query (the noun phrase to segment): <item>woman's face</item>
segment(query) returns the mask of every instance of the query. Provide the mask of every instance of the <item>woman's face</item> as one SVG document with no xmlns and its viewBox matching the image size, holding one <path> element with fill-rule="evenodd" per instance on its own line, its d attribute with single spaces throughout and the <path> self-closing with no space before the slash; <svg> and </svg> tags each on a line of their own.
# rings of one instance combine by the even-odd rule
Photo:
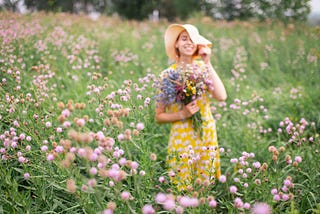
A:
<svg viewBox="0 0 320 214">
<path fill-rule="evenodd" d="M 184 56 L 188 56 L 192 57 L 195 53 L 197 50 L 197 45 L 193 43 L 187 32 L 188 31 L 183 31 L 179 36 L 177 41 L 176 42 L 175 46 L 178 52 L 180 57 Z"/>
</svg>

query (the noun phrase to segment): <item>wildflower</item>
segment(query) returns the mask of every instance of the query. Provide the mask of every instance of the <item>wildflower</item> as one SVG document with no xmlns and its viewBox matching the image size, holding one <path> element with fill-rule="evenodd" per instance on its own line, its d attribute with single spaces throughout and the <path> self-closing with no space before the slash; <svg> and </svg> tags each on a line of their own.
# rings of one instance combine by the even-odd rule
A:
<svg viewBox="0 0 320 214">
<path fill-rule="evenodd" d="M 256 202 L 252 208 L 252 214 L 271 214 L 271 209 L 269 205 L 265 203 L 259 202 L 257 204 Z"/>
<path fill-rule="evenodd" d="M 145 214 L 155 214 L 155 211 L 153 207 L 151 206 L 153 205 L 146 204 L 148 205 L 144 205 L 144 207 L 142 209 L 142 213 Z"/>
<path fill-rule="evenodd" d="M 240 181 L 240 179 L 236 177 L 235 179 L 234 177 L 234 182 L 239 183 Z"/>
<path fill-rule="evenodd" d="M 48 162 L 49 161 L 53 161 L 55 159 L 53 154 L 48 154 L 47 157 Z"/>
<path fill-rule="evenodd" d="M 251 205 L 248 203 L 244 203 L 243 208 L 248 210 L 249 208 L 250 210 Z"/>
<path fill-rule="evenodd" d="M 13 148 L 16 148 L 18 145 L 19 144 L 15 141 L 14 140 L 11 144 L 12 149 Z"/>
<path fill-rule="evenodd" d="M 302 160 L 301 156 L 296 156 L 295 159 L 296 162 L 301 163 L 302 161 Z"/>
<path fill-rule="evenodd" d="M 29 173 L 25 173 L 24 176 L 25 179 L 29 179 L 30 178 L 30 174 Z"/>
<path fill-rule="evenodd" d="M 233 185 L 232 186 L 231 185 L 229 189 L 230 193 L 232 193 L 233 194 L 237 192 L 237 187 Z"/>
<path fill-rule="evenodd" d="M 184 196 L 180 198 L 179 202 L 182 207 L 197 207 L 199 204 L 199 202 L 197 198 L 191 198 L 187 196 Z"/>
<path fill-rule="evenodd" d="M 123 191 L 121 194 L 121 199 L 126 201 L 131 199 L 132 197 L 130 193 L 131 192 Z"/>
<path fill-rule="evenodd" d="M 118 136 L 118 140 L 121 141 L 123 141 L 125 138 L 124 134 L 119 134 Z"/>
<path fill-rule="evenodd" d="M 113 210 L 109 209 L 104 209 L 106 210 L 103 210 L 102 214 L 113 214 Z"/>
<path fill-rule="evenodd" d="M 133 169 L 137 169 L 139 166 L 140 165 L 136 162 L 135 161 L 131 162 L 131 168 Z"/>
<path fill-rule="evenodd" d="M 144 128 L 144 124 L 143 123 L 139 123 L 136 125 L 136 129 L 139 131 L 143 130 Z"/>
<path fill-rule="evenodd" d="M 255 179 L 255 181 L 254 181 L 257 185 L 261 185 L 261 180 L 259 179 Z"/>
<path fill-rule="evenodd" d="M 48 149 L 49 148 L 45 145 L 41 147 L 41 151 L 47 151 Z"/>
<path fill-rule="evenodd" d="M 168 211 L 170 211 L 174 209 L 175 207 L 175 201 L 172 199 L 167 199 L 163 204 L 163 208 Z"/>
<path fill-rule="evenodd" d="M 67 179 L 67 190 L 72 193 L 75 193 L 76 191 L 76 185 L 74 180 L 73 179 L 69 179 L 68 181 Z"/>
<path fill-rule="evenodd" d="M 163 193 L 158 193 L 155 197 L 155 202 L 159 204 L 163 204 L 167 198 L 165 194 Z"/>
<path fill-rule="evenodd" d="M 66 121 L 64 122 L 63 123 L 63 127 L 67 128 L 71 126 L 71 122 L 67 121 Z"/>
<path fill-rule="evenodd" d="M 272 196 L 273 195 L 276 195 L 278 192 L 276 188 L 273 188 L 271 191 Z"/>
<path fill-rule="evenodd" d="M 78 119 L 76 119 L 75 122 L 77 126 L 82 127 L 84 126 L 86 121 L 82 118 Z"/>
<path fill-rule="evenodd" d="M 289 190 L 287 186 L 284 186 L 280 189 L 284 192 L 287 192 Z"/>
<path fill-rule="evenodd" d="M 175 176 L 175 172 L 171 170 L 168 174 L 170 177 L 174 177 Z"/>
<path fill-rule="evenodd" d="M 278 200 L 279 202 L 281 198 L 279 194 L 275 194 L 273 197 L 273 200 L 277 202 Z"/>
<path fill-rule="evenodd" d="M 92 175 L 96 175 L 98 171 L 97 168 L 93 167 L 91 169 L 90 167 L 89 173 Z"/>
<path fill-rule="evenodd" d="M 22 156 L 21 155 L 18 159 L 19 163 L 23 163 L 26 162 L 26 158 Z"/>
<path fill-rule="evenodd" d="M 232 163 L 238 163 L 238 159 L 237 158 L 233 158 L 229 161 Z"/>
<path fill-rule="evenodd" d="M 61 114 L 62 115 L 67 118 L 68 117 L 70 116 L 70 112 L 69 109 L 66 109 L 62 111 Z"/>
<path fill-rule="evenodd" d="M 126 158 L 122 158 L 119 160 L 119 164 L 122 166 L 126 165 L 127 161 L 127 159 Z"/>
<path fill-rule="evenodd" d="M 219 180 L 221 183 L 225 183 L 226 181 L 226 176 L 225 175 L 221 175 L 219 178 Z"/>
<path fill-rule="evenodd" d="M 162 176 L 159 177 L 159 182 L 162 183 L 165 181 L 165 178 Z"/>
<path fill-rule="evenodd" d="M 290 187 L 292 183 L 290 179 L 286 179 L 284 180 L 284 184 L 286 187 Z"/>
<path fill-rule="evenodd" d="M 157 159 L 157 155 L 155 153 L 151 153 L 150 155 L 150 159 L 153 161 L 156 161 Z"/>
<path fill-rule="evenodd" d="M 236 199 L 235 197 L 234 204 L 235 208 L 242 208 L 243 206 L 243 202 L 241 198 L 237 197 Z"/>
<path fill-rule="evenodd" d="M 257 169 L 259 169 L 261 165 L 260 162 L 254 162 L 252 165 Z"/>
<path fill-rule="evenodd" d="M 96 186 L 97 182 L 96 179 L 89 179 L 88 182 L 88 186 L 92 187 Z"/>
<path fill-rule="evenodd" d="M 217 205 L 217 203 L 215 199 L 213 199 L 209 201 L 209 206 L 213 208 L 215 208 Z"/>
<path fill-rule="evenodd" d="M 55 150 L 57 153 L 62 153 L 64 150 L 63 146 L 60 146 L 60 145 L 56 147 Z"/>
<path fill-rule="evenodd" d="M 184 210 L 184 208 L 180 206 L 177 206 L 175 210 L 176 212 L 176 214 L 183 214 Z"/>
<path fill-rule="evenodd" d="M 289 200 L 289 196 L 287 194 L 283 194 L 281 197 L 283 201 L 285 201 Z"/>
</svg>

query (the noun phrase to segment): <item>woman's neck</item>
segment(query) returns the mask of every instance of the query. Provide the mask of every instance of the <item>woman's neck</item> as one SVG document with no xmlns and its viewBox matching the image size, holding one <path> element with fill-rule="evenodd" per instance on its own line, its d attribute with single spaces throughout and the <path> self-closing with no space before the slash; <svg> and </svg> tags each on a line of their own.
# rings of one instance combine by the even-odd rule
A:
<svg viewBox="0 0 320 214">
<path fill-rule="evenodd" d="M 192 64 L 193 62 L 193 58 L 191 57 L 185 57 L 181 56 L 177 61 L 178 66 L 179 65 L 184 64 Z"/>
</svg>

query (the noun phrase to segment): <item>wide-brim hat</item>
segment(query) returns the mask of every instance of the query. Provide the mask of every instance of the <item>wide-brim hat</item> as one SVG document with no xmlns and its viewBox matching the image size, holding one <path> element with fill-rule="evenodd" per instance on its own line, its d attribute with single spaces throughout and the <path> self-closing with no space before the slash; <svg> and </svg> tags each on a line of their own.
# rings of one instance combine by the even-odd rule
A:
<svg viewBox="0 0 320 214">
<path fill-rule="evenodd" d="M 197 45 L 202 45 L 211 47 L 212 43 L 208 40 L 199 34 L 199 33 L 198 29 L 194 26 L 190 24 L 172 24 L 166 29 L 164 37 L 166 53 L 169 58 L 175 60 L 178 58 L 175 46 L 175 44 L 181 32 L 185 30 L 187 31 L 193 43 Z"/>
</svg>

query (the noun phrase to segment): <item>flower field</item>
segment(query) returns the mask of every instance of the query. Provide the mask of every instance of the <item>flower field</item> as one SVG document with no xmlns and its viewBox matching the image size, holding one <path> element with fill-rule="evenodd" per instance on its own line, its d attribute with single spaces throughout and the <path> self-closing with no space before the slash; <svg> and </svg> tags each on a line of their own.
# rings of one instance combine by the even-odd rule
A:
<svg viewBox="0 0 320 214">
<path fill-rule="evenodd" d="M 212 183 L 195 182 L 184 192 L 178 192 L 170 182 L 165 163 L 170 125 L 161 125 L 154 122 L 155 84 L 158 76 L 169 64 L 164 48 L 163 35 L 169 23 L 163 20 L 158 23 L 148 22 L 123 21 L 115 17 L 102 17 L 94 21 L 85 16 L 62 14 L 46 14 L 20 15 L 0 12 L 0 164 L 0 213 L 185 213 L 320 213 L 320 110 L 320 28 L 312 28 L 298 23 L 284 24 L 273 22 L 218 22 L 199 17 L 191 18 L 188 22 L 197 26 L 202 34 L 213 42 L 212 64 L 225 84 L 228 94 L 227 102 L 212 102 L 212 112 L 216 120 L 220 150 L 222 176 Z"/>
</svg>

